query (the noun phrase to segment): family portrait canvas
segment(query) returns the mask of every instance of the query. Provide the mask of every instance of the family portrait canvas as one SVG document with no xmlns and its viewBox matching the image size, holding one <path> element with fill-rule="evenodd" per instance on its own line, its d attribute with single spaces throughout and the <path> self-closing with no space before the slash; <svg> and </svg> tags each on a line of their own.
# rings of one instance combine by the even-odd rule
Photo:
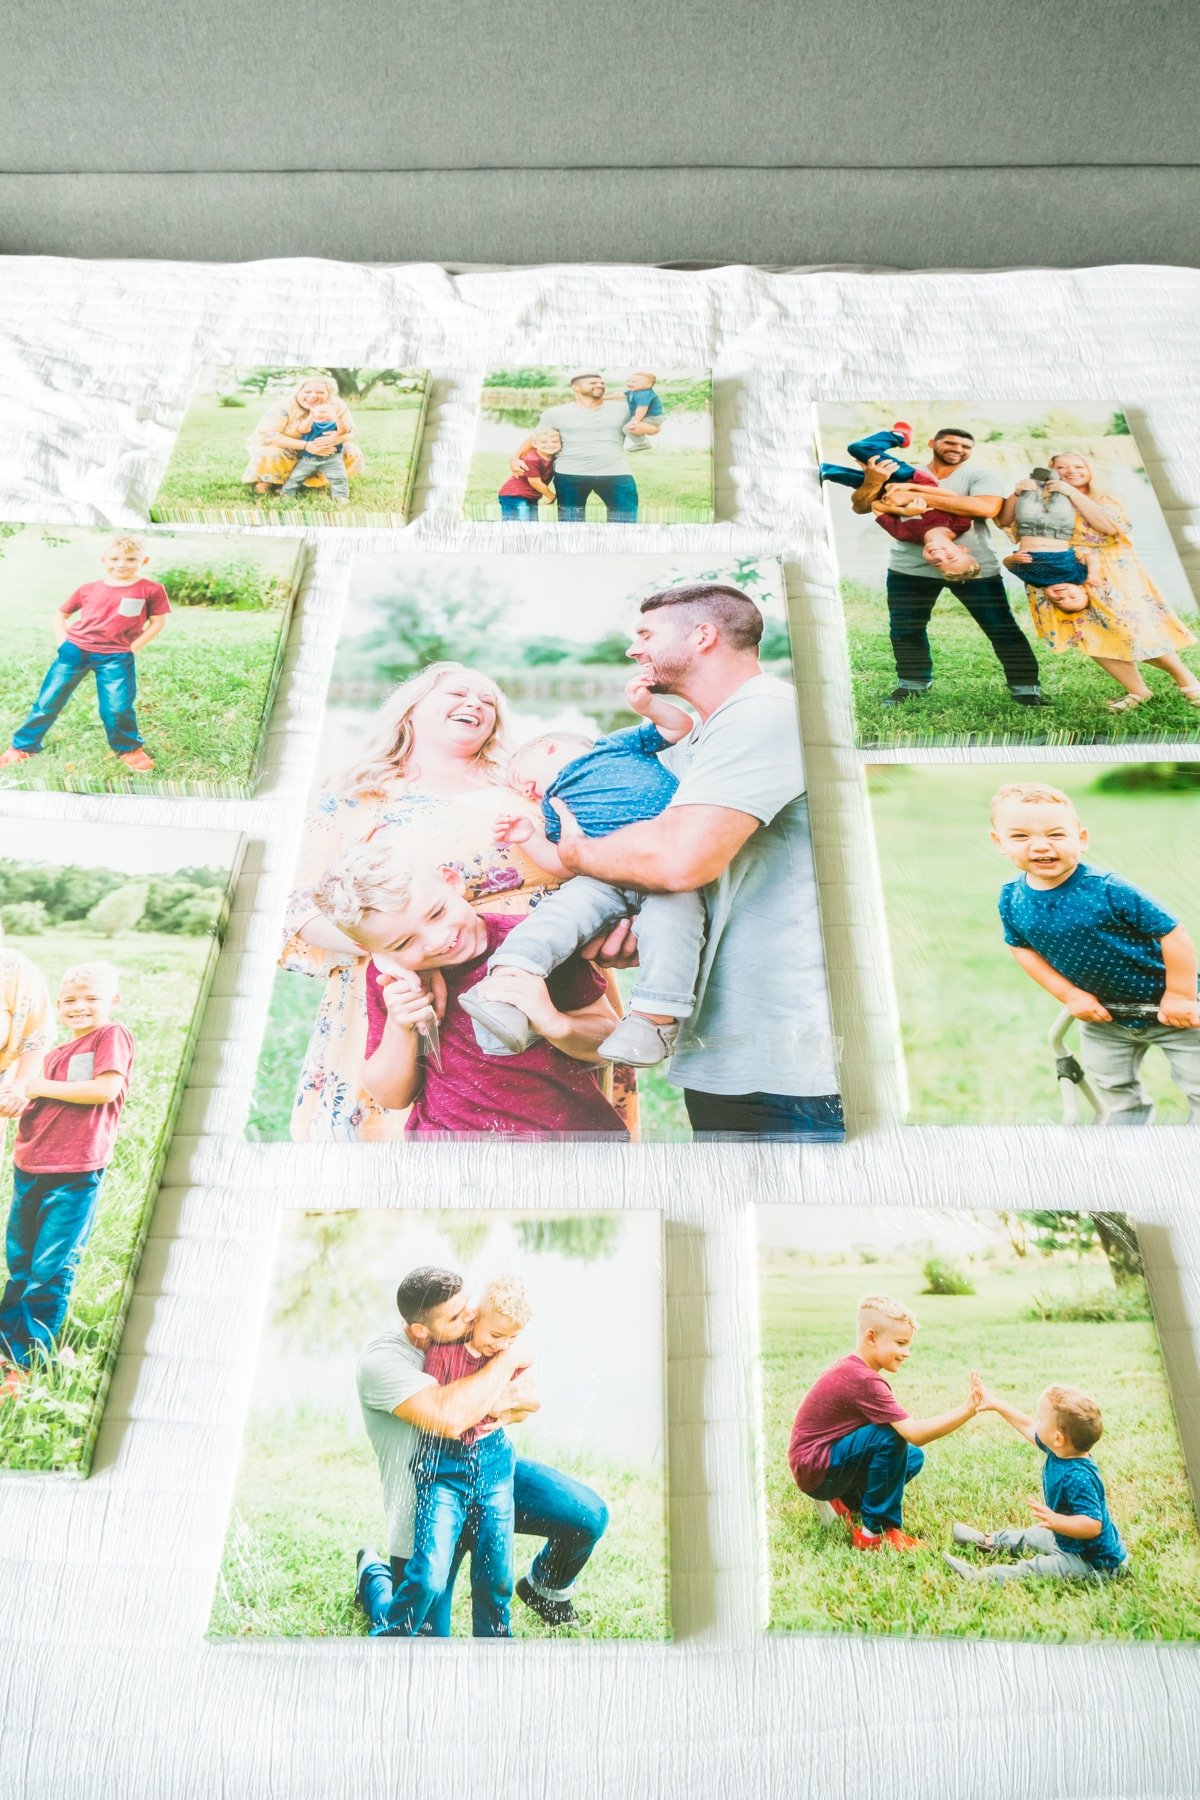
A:
<svg viewBox="0 0 1200 1800">
<path fill-rule="evenodd" d="M 1200 1531 L 1151 1307 L 1137 1230 L 1123 1214 L 1094 1211 L 1012 1211 L 793 1205 L 756 1207 L 759 1320 L 758 1371 L 767 1622 L 771 1630 L 1097 1642 L 1197 1641 L 1200 1637 Z"/>
<path fill-rule="evenodd" d="M 298 541 L 250 536 L 0 524 L 0 783 L 6 786 L 86 792 L 143 791 L 245 798 L 254 792 L 304 558 Z"/>
<path fill-rule="evenodd" d="M 224 929 L 243 841 L 234 833 L 11 819 L 0 823 L 0 1191 L 0 1469 L 86 1476 L 154 1203 Z"/>
<path fill-rule="evenodd" d="M 653 369 L 534 367 L 492 370 L 485 378 L 464 506 L 466 518 L 528 524 L 583 521 L 625 523 L 712 522 L 714 512 L 712 380 L 709 370 L 659 372 Z"/>
<path fill-rule="evenodd" d="M 748 1137 L 835 1141 L 843 1135 L 782 576 L 779 561 L 521 555 L 402 558 L 391 554 L 357 558 L 333 666 L 313 790 L 287 910 L 249 1129 L 252 1138 L 348 1142 L 490 1135 L 524 1138 L 661 1139 Z"/>
<path fill-rule="evenodd" d="M 638 1211 L 579 1213 L 416 1210 L 282 1211 L 267 1310 L 210 1633 L 219 1637 L 662 1639 L 669 1635 L 662 1243 L 661 1215 Z"/>
<path fill-rule="evenodd" d="M 1200 733 L 1200 623 L 1197 606 L 1128 416 L 1117 402 L 898 401 L 821 404 L 816 409 L 820 471 L 846 622 L 859 745 L 866 747 L 967 742 L 1175 742 Z"/>
<path fill-rule="evenodd" d="M 875 765 L 868 778 L 906 1071 L 909 1123 L 1056 1123 L 1111 1127 L 1200 1123 L 1200 1003 L 1197 999 L 1197 944 L 1200 932 L 1200 763 L 1041 763 L 1037 764 Z"/>
<path fill-rule="evenodd" d="M 408 520 L 428 399 L 429 371 L 417 369 L 344 367 L 221 367 L 203 369 L 197 380 L 150 512 L 154 520 L 185 523 L 302 524 L 313 526 L 403 527 Z"/>
</svg>

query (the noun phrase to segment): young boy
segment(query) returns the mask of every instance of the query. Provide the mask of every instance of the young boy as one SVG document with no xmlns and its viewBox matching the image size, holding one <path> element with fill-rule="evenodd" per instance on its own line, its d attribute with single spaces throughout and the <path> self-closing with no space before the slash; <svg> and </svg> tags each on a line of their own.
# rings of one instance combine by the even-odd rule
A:
<svg viewBox="0 0 1200 1800">
<path fill-rule="evenodd" d="M 922 1446 L 955 1431 L 975 1415 L 977 1401 L 972 1394 L 958 1407 L 938 1416 L 914 1421 L 899 1404 L 882 1372 L 898 1373 L 908 1358 L 917 1325 L 913 1313 L 893 1298 L 872 1294 L 858 1303 L 856 1348 L 825 1371 L 805 1396 L 795 1417 L 787 1456 L 796 1485 L 818 1503 L 823 1523 L 832 1525 L 839 1516 L 851 1527 L 851 1543 L 857 1551 L 911 1551 L 927 1547 L 903 1531 L 904 1490 L 924 1466 Z"/>
<path fill-rule="evenodd" d="M 333 442 L 335 448 L 322 454 L 306 451 L 300 453 L 294 466 L 280 490 L 281 499 L 292 497 L 299 493 L 305 482 L 317 474 L 325 475 L 334 504 L 341 506 L 349 505 L 349 478 L 341 445 L 350 432 L 339 429 L 336 408 L 330 403 L 322 403 L 310 408 L 310 424 L 304 435 L 306 443 Z"/>
<path fill-rule="evenodd" d="M 1032 1528 L 1008 1527 L 989 1533 L 959 1522 L 952 1527 L 953 1542 L 986 1551 L 1025 1550 L 1034 1553 L 1014 1562 L 983 1568 L 946 1552 L 945 1561 L 964 1579 L 1000 1582 L 1038 1577 L 1071 1580 L 1105 1580 L 1128 1572 L 1129 1556 L 1109 1515 L 1102 1476 L 1089 1453 L 1104 1431 L 1100 1410 L 1094 1400 L 1076 1388 L 1058 1385 L 1047 1388 L 1038 1401 L 1036 1418 L 1029 1417 L 984 1387 L 977 1373 L 971 1376 L 978 1409 L 995 1411 L 1043 1454 L 1042 1501 L 1031 1498 L 1028 1505 L 1038 1523 Z"/>
<path fill-rule="evenodd" d="M 417 1636 L 443 1586 L 432 1574 L 449 1566 L 461 1532 L 470 1521 L 473 1636 L 510 1638 L 510 1604 L 513 1590 L 514 1450 L 502 1426 L 511 1418 L 524 1417 L 538 1406 L 532 1394 L 517 1415 L 488 1416 L 453 1439 L 425 1435 L 413 1466 L 417 1492 L 413 1550 L 402 1580 L 394 1589 L 388 1613 L 388 1635 Z M 523 1283 L 511 1276 L 496 1279 L 485 1286 L 469 1339 L 456 1344 L 432 1344 L 425 1352 L 424 1370 L 444 1386 L 480 1371 L 493 1357 L 513 1347 L 533 1313 Z M 530 1365 L 522 1361 L 514 1373 L 524 1373 Z"/>
<path fill-rule="evenodd" d="M 972 527 L 972 519 L 932 508 L 922 499 L 902 506 L 888 500 L 888 487 L 896 482 L 936 488 L 938 482 L 929 472 L 901 461 L 870 508 L 878 525 L 896 540 L 921 544 L 923 557 L 947 581 L 958 582 L 975 578 L 980 572 L 980 564 L 967 548 L 957 542 Z M 846 449 L 860 466 L 855 468 L 821 462 L 819 479 L 855 489 L 862 485 L 865 465 L 872 457 L 889 455 L 897 447 L 907 448 L 912 442 L 912 427 L 898 420 L 890 430 L 883 430 L 849 444 Z"/>
<path fill-rule="evenodd" d="M 553 504 L 557 497 L 553 484 L 555 459 L 562 449 L 562 438 L 557 430 L 548 428 L 534 433 L 522 459 L 525 471 L 521 476 L 510 475 L 497 492 L 502 519 L 509 522 L 537 522 L 539 503 Z"/>
<path fill-rule="evenodd" d="M 418 870 L 404 863 L 383 833 L 357 847 L 325 874 L 314 893 L 315 906 L 371 957 L 366 976 L 365 1085 L 382 1108 L 409 1110 L 405 1133 L 439 1135 L 486 1132 L 525 1137 L 592 1135 L 627 1137 L 626 1128 L 596 1083 L 597 1044 L 609 1035 L 615 1019 L 603 975 L 574 956 L 545 982 L 516 971 L 505 972 L 505 995 L 523 1008 L 544 1041 L 499 1065 L 482 1052 L 462 1003 L 463 997 L 486 973 L 487 961 L 519 921 L 510 916 L 477 913 L 467 899 L 462 872 L 447 866 Z M 438 1014 L 424 977 L 440 970 L 447 996 L 438 1049 L 422 1057 L 422 1043 L 432 1045 Z"/>
<path fill-rule="evenodd" d="M 649 371 L 637 371 L 629 374 L 626 380 L 625 393 L 628 414 L 624 427 L 626 451 L 630 453 L 651 450 L 651 436 L 660 429 L 659 422 L 663 415 L 663 404 L 655 389 L 655 374 Z"/>
<path fill-rule="evenodd" d="M 23 1085 L 28 1103 L 20 1113 L 14 1152 L 13 1196 L 6 1235 L 7 1284 L 0 1302 L 0 1352 L 18 1372 L 29 1366 L 37 1353 L 52 1354 L 66 1315 L 77 1265 L 91 1229 L 103 1178 L 111 1158 L 133 1066 L 135 1048 L 129 1031 L 110 1017 L 120 1003 L 118 970 L 107 962 L 91 962 L 70 967 L 61 978 L 56 1012 L 69 1040 L 45 1055 L 43 1072 Z"/>
<path fill-rule="evenodd" d="M 144 543 L 134 536 L 118 535 L 109 541 L 99 556 L 105 579 L 81 585 L 60 605 L 53 619 L 58 649 L 30 714 L 0 758 L 0 767 L 21 763 L 41 751 L 46 736 L 73 693 L 90 672 L 95 677 L 99 715 L 110 747 L 126 766 L 137 773 L 150 773 L 155 765 L 143 746 L 135 714 L 136 684 L 135 657 L 163 631 L 171 607 L 164 587 L 141 574 L 149 559 Z"/>
<path fill-rule="evenodd" d="M 659 754 L 692 731 L 692 716 L 652 692 L 648 678 L 639 672 L 625 687 L 627 701 L 646 723 L 593 740 L 570 733 L 543 734 L 516 750 L 509 764 L 509 785 L 542 805 L 542 826 L 522 815 L 501 815 L 496 824 L 497 842 L 521 844 L 532 861 L 563 884 L 514 928 L 490 959 L 488 975 L 462 1002 L 487 1053 L 512 1055 L 528 1048 L 537 1035 L 530 1020 L 498 991 L 495 977 L 505 970 L 523 971 L 545 981 L 584 945 L 627 915 L 638 917 L 639 973 L 627 1015 L 598 1048 L 606 1060 L 644 1068 L 664 1061 L 675 1048 L 682 1022 L 692 1011 L 706 923 L 703 899 L 698 892 L 647 895 L 566 870 L 555 850 L 561 827 L 551 801 L 558 797 L 569 805 L 587 836 L 601 836 L 662 813 L 679 785 Z"/>
<path fill-rule="evenodd" d="M 1099 555 L 1093 548 L 1070 546 L 1078 515 L 1067 496 L 1051 487 L 1055 478 L 1051 469 L 1034 468 L 1030 478 L 1016 484 L 1015 526 L 1018 549 L 1004 559 L 1004 564 L 1028 586 L 1043 590 L 1047 599 L 1061 611 L 1069 614 L 1083 610 L 1092 602 L 1086 588 L 1099 578 Z"/>
<path fill-rule="evenodd" d="M 1149 897 L 1117 875 L 1095 870 L 1082 860 L 1089 838 L 1067 794 L 1042 784 L 1016 783 L 1000 788 L 991 802 L 991 839 L 1021 874 L 1000 890 L 999 910 L 1006 941 L 1022 970 L 1080 1021 L 1080 1063 L 1104 1103 L 1103 1125 L 1145 1125 L 1154 1111 L 1139 1075 L 1148 1047 L 1157 1043 L 1165 1053 L 1173 1081 L 1188 1099 L 1189 1125 L 1200 1124 L 1200 1015 L 1196 953 L 1186 927 Z"/>
</svg>

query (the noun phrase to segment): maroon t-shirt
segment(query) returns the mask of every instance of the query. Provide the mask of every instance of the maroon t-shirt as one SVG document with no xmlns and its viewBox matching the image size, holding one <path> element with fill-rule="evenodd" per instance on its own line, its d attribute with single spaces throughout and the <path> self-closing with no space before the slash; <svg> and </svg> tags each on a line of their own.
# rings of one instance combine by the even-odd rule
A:
<svg viewBox="0 0 1200 1800">
<path fill-rule="evenodd" d="M 627 1137 L 626 1127 L 598 1087 L 596 1067 L 573 1059 L 542 1039 L 519 1055 L 488 1056 L 478 1046 L 470 1016 L 458 1004 L 458 997 L 485 977 L 487 961 L 520 920 L 516 916 L 480 915 L 487 928 L 487 952 L 475 961 L 441 970 L 447 989 L 446 1013 L 440 1028 L 441 1072 L 426 1058 L 424 1084 L 406 1119 L 405 1133 L 433 1135 L 486 1133 L 524 1137 L 592 1135 Z M 547 985 L 554 1005 L 564 1013 L 580 1010 L 605 995 L 604 975 L 575 955 L 550 975 Z M 366 975 L 367 1026 L 366 1054 L 369 1058 L 381 1042 L 386 1018 L 379 973 L 371 960 Z"/>
<path fill-rule="evenodd" d="M 923 542 L 928 530 L 937 527 L 947 528 L 957 537 L 967 531 L 973 522 L 970 518 L 930 508 L 920 516 L 905 518 L 884 514 L 875 515 L 878 524 L 892 537 L 906 542 Z M 938 485 L 936 479 L 926 470 L 915 469 L 911 479 L 915 485 L 934 487 Z"/>
<path fill-rule="evenodd" d="M 67 637 L 77 648 L 96 655 L 123 653 L 142 632 L 149 618 L 169 613 L 171 609 L 166 591 L 158 582 L 143 578 L 127 585 L 116 586 L 100 581 L 83 584 L 58 609 L 68 620 Z"/>
<path fill-rule="evenodd" d="M 552 484 L 554 472 L 554 461 L 542 456 L 531 448 L 523 453 L 522 460 L 526 467 L 526 474 L 522 476 L 511 476 L 498 490 L 500 495 L 522 497 L 539 500 L 543 497 L 531 485 L 529 476 L 533 476 L 548 486 Z"/>
<path fill-rule="evenodd" d="M 896 1400 L 889 1385 L 880 1373 L 871 1370 L 857 1353 L 850 1353 L 823 1373 L 805 1396 L 796 1415 L 789 1444 L 788 1459 L 796 1483 L 804 1493 L 813 1494 L 822 1484 L 829 1471 L 831 1446 L 838 1440 L 866 1424 L 889 1424 L 909 1416 Z"/>
<path fill-rule="evenodd" d="M 108 1103 L 84 1104 L 62 1100 L 34 1099 L 19 1116 L 13 1162 L 24 1173 L 80 1173 L 104 1168 L 109 1164 L 134 1062 L 133 1038 L 123 1024 L 108 1022 L 46 1053 L 43 1066 L 44 1078 L 55 1081 L 90 1081 L 106 1073 L 119 1073 L 124 1080 L 116 1098 Z"/>
<path fill-rule="evenodd" d="M 433 1376 L 439 1386 L 445 1386 L 480 1372 L 493 1358 L 472 1351 L 466 1342 L 451 1344 L 431 1344 L 424 1353 L 424 1372 Z M 459 1434 L 461 1443 L 469 1445 L 498 1428 L 494 1415 L 487 1414 L 478 1423 Z"/>
</svg>

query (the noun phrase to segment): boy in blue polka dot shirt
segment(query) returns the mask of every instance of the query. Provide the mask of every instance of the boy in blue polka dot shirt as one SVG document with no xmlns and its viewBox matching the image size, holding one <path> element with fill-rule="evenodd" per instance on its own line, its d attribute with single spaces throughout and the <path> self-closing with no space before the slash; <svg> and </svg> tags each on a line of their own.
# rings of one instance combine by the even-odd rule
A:
<svg viewBox="0 0 1200 1800">
<path fill-rule="evenodd" d="M 1083 861 L 1089 838 L 1069 797 L 1056 788 L 1022 782 L 1002 787 L 992 799 L 992 840 L 1021 873 L 1001 889 L 999 908 L 1006 941 L 1024 972 L 1069 1010 L 1080 1023 L 1080 1062 L 1104 1104 L 1103 1124 L 1142 1125 L 1151 1122 L 1153 1106 L 1139 1074 L 1148 1047 L 1161 1046 L 1174 1082 L 1188 1100 L 1188 1124 L 1200 1125 L 1200 1006 L 1195 945 L 1183 924 L 1147 895 L 1117 875 L 1096 870 Z"/>
</svg>

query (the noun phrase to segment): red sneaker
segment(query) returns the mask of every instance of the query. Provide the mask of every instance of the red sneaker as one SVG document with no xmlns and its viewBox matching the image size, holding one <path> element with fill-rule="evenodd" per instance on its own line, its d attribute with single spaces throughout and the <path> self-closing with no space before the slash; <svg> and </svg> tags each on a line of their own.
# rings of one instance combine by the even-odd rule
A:
<svg viewBox="0 0 1200 1800">
<path fill-rule="evenodd" d="M 898 1528 L 891 1528 L 883 1534 L 882 1544 L 885 1548 L 895 1551 L 903 1552 L 917 1550 L 924 1550 L 929 1547 L 922 1542 L 910 1536 Z"/>
<path fill-rule="evenodd" d="M 911 445 L 912 437 L 912 427 L 909 423 L 902 421 L 893 421 L 892 430 L 901 435 L 902 441 L 901 447 L 907 447 Z"/>
<path fill-rule="evenodd" d="M 0 756 L 0 766 L 9 766 L 31 759 L 32 753 L 10 746 Z"/>
<path fill-rule="evenodd" d="M 124 764 L 136 772 L 143 773 L 152 772 L 155 766 L 153 760 L 141 747 L 120 755 L 120 759 Z"/>
<path fill-rule="evenodd" d="M 841 1499 L 835 1498 L 829 1502 L 833 1512 L 853 1527 L 855 1514 Z"/>
<path fill-rule="evenodd" d="M 26 1371 L 13 1364 L 0 1365 L 0 1404 L 16 1395 L 19 1391 L 26 1377 Z"/>
<path fill-rule="evenodd" d="M 854 1549 L 861 1551 L 876 1551 L 882 1548 L 884 1544 L 884 1536 L 869 1534 L 859 1527 L 855 1527 L 852 1531 L 851 1542 Z"/>
</svg>

